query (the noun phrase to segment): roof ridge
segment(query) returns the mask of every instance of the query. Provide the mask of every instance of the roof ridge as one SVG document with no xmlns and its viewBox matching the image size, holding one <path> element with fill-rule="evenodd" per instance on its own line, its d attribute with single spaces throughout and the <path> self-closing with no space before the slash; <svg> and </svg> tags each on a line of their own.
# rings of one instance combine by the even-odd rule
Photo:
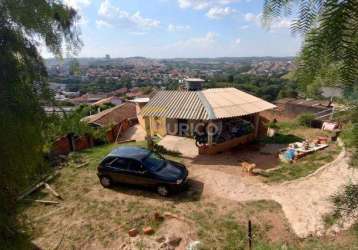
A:
<svg viewBox="0 0 358 250">
<path fill-rule="evenodd" d="M 215 113 L 214 112 L 210 104 L 206 98 L 203 94 L 202 91 L 197 91 L 194 93 L 196 93 L 201 102 L 204 107 L 204 108 L 208 115 L 208 118 L 209 120 L 216 119 Z"/>
</svg>

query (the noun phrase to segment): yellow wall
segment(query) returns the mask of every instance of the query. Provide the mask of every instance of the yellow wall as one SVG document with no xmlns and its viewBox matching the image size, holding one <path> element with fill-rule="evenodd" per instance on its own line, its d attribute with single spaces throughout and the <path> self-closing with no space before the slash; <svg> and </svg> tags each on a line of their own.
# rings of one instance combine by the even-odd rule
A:
<svg viewBox="0 0 358 250">
<path fill-rule="evenodd" d="M 166 135 L 166 118 L 152 117 L 150 117 L 150 127 L 151 135 L 155 135 L 164 136 Z"/>
<path fill-rule="evenodd" d="M 140 125 L 144 128 L 145 128 L 145 122 L 144 118 L 140 115 L 139 114 L 141 110 L 141 108 L 146 104 L 144 103 L 136 103 L 136 112 L 138 121 Z"/>
</svg>

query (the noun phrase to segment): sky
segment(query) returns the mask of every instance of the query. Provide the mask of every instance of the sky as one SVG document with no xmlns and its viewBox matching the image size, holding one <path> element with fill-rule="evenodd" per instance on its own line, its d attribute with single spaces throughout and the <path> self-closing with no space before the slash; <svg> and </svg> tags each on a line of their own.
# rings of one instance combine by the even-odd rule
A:
<svg viewBox="0 0 358 250">
<path fill-rule="evenodd" d="M 294 56 L 298 53 L 302 39 L 297 35 L 293 35 L 289 28 L 293 17 L 282 17 L 275 20 L 269 28 L 262 26 L 261 19 L 264 0 L 62 0 L 67 4 L 76 9 L 81 17 L 77 24 L 81 31 L 81 38 L 84 44 L 78 56 L 83 57 L 104 57 L 107 53 L 112 57 L 124 57 L 141 56 L 153 58 L 235 57 L 258 56 Z M 52 57 L 45 49 L 40 49 L 44 57 Z"/>
</svg>

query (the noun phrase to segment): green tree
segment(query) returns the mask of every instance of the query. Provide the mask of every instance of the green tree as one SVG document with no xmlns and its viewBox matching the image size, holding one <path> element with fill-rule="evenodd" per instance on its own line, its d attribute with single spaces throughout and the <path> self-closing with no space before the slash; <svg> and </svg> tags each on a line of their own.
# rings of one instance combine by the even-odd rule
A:
<svg viewBox="0 0 358 250">
<path fill-rule="evenodd" d="M 304 89 L 311 95 L 315 95 L 318 88 L 322 83 L 336 81 L 344 87 L 349 106 L 351 106 L 352 128 L 350 132 L 353 156 L 351 161 L 353 166 L 357 166 L 358 158 L 358 115 L 358 66 L 358 4 L 356 0 L 265 0 L 264 9 L 264 24 L 269 25 L 274 18 L 278 17 L 284 13 L 291 14 L 295 4 L 298 9 L 298 15 L 292 26 L 292 30 L 304 35 L 303 47 L 297 61 L 298 67 L 295 76 L 298 81 L 302 83 Z M 343 210 L 350 215 L 358 206 L 358 200 L 356 196 L 358 193 L 358 185 L 347 185 L 342 194 L 338 194 L 334 200 L 336 206 L 339 211 Z"/>
<path fill-rule="evenodd" d="M 0 240 L 2 247 L 6 248 L 6 244 L 16 235 L 16 198 L 21 190 L 31 182 L 42 164 L 42 148 L 44 141 L 42 137 L 42 129 L 44 125 L 45 116 L 40 104 L 49 101 L 50 97 L 47 85 L 47 73 L 42 59 L 36 47 L 40 41 L 54 54 L 60 56 L 62 52 L 62 46 L 64 42 L 71 51 L 79 48 L 81 44 L 75 24 L 78 17 L 76 11 L 66 6 L 60 0 L 34 0 L 30 1 L 14 0 L 0 0 L 0 7 L 0 118 L 0 157 L 1 161 L 0 172 Z"/>
<path fill-rule="evenodd" d="M 265 25 L 269 26 L 274 19 L 284 14 L 288 14 L 292 13 L 292 9 L 297 7 L 298 13 L 296 18 L 291 27 L 293 32 L 303 34 L 305 38 L 303 44 L 303 48 L 297 61 L 298 65 L 297 73 L 298 79 L 308 85 L 313 82 L 316 77 L 320 75 L 321 71 L 328 67 L 335 65 L 338 67 L 337 72 L 348 88 L 352 88 L 357 84 L 358 68 L 358 5 L 356 0 L 301 0 L 297 1 L 291 0 L 265 0 L 263 15 L 263 20 Z"/>
</svg>

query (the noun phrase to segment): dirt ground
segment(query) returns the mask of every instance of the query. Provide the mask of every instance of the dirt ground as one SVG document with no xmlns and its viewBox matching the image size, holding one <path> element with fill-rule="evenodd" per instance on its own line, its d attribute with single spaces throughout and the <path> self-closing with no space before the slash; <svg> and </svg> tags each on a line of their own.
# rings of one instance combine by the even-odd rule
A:
<svg viewBox="0 0 358 250">
<path fill-rule="evenodd" d="M 99 185 L 94 169 L 75 169 L 69 167 L 61 169 L 61 175 L 52 182 L 51 186 L 65 199 L 57 206 L 34 203 L 23 208 L 22 217 L 26 219 L 31 227 L 34 243 L 42 249 L 155 249 L 185 249 L 196 241 L 200 241 L 202 249 L 237 249 L 237 242 L 241 242 L 243 250 L 247 245 L 246 234 L 246 225 L 249 217 L 252 221 L 257 235 L 255 239 L 278 244 L 295 241 L 295 237 L 290 228 L 284 216 L 280 207 L 277 203 L 266 201 L 257 201 L 250 203 L 240 203 L 203 192 L 205 185 L 199 181 L 191 180 L 189 190 L 169 198 L 163 198 L 151 191 L 122 186 L 117 186 L 111 189 L 104 189 Z M 51 200 L 55 199 L 44 189 L 34 194 L 30 198 Z M 150 226 L 156 231 L 151 235 L 142 234 L 142 229 L 146 226 Z M 132 228 L 136 228 L 140 231 L 137 237 L 128 237 L 128 230 Z M 180 238 L 180 242 L 174 247 L 166 243 L 171 239 Z M 165 219 L 157 221 L 154 214 L 159 213 Z"/>
<path fill-rule="evenodd" d="M 198 240 L 202 245 L 200 249 L 247 249 L 247 222 L 250 218 L 254 224 L 254 243 L 264 249 L 274 249 L 278 246 L 294 246 L 301 249 L 324 249 L 307 246 L 297 236 L 302 237 L 322 235 L 326 232 L 322 217 L 332 209 L 329 197 L 349 181 L 358 182 L 358 172 L 348 168 L 348 155 L 343 151 L 335 161 L 323 167 L 311 175 L 297 180 L 272 185 L 264 184 L 259 178 L 243 173 L 239 166 L 242 161 L 254 161 L 258 167 L 266 168 L 276 164 L 277 158 L 271 155 L 257 153 L 255 147 L 251 148 L 238 149 L 218 155 L 214 158 L 206 156 L 183 160 L 190 170 L 189 190 L 168 198 L 163 198 L 151 191 L 119 185 L 111 189 L 105 189 L 100 186 L 96 173 L 96 166 L 99 160 L 115 146 L 108 145 L 101 148 L 92 149 L 79 154 L 91 162 L 88 166 L 80 168 L 70 165 L 60 170 L 60 176 L 50 183 L 53 188 L 64 197 L 58 206 L 33 203 L 25 203 L 21 209 L 21 217 L 27 221 L 33 242 L 43 249 L 184 249 Z M 32 199 L 57 200 L 44 188 L 28 197 Z M 154 230 L 154 235 L 144 235 L 142 229 L 146 226 L 151 226 Z M 139 235 L 133 238 L 128 236 L 128 231 L 132 228 L 138 229 Z M 169 245 L 168 240 L 175 238 L 181 238 L 176 246 Z M 156 212 L 165 218 L 159 221 L 154 217 Z M 168 213 L 175 216 L 164 216 Z M 328 240 L 335 242 L 334 238 Z"/>
<path fill-rule="evenodd" d="M 300 237 L 306 237 L 312 235 L 323 235 L 325 231 L 323 216 L 333 210 L 329 199 L 332 195 L 341 189 L 343 185 L 349 182 L 358 183 L 358 172 L 348 166 L 349 158 L 343 150 L 339 155 L 336 160 L 322 167 L 313 174 L 303 178 L 278 184 L 267 185 L 261 182 L 255 177 L 238 172 L 239 167 L 230 164 L 226 165 L 218 165 L 218 162 L 206 165 L 206 161 L 199 163 L 195 161 L 191 162 L 187 161 L 187 164 L 191 166 L 191 171 L 193 176 L 205 184 L 204 194 L 214 196 L 223 197 L 237 201 L 250 201 L 266 199 L 274 200 L 281 205 L 286 217 L 294 231 Z"/>
</svg>

